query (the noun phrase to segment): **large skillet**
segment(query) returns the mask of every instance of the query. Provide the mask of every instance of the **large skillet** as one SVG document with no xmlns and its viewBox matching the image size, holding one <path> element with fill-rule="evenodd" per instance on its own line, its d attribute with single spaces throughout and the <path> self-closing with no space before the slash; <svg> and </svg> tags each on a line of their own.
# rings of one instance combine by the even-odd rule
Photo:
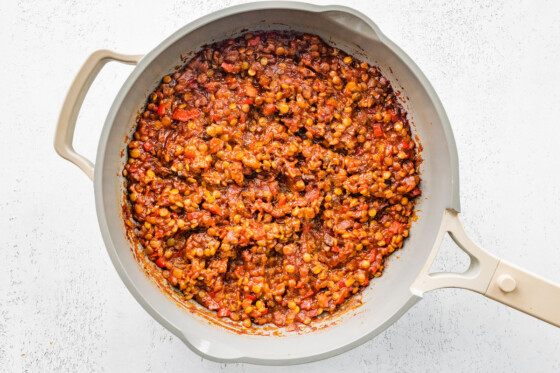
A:
<svg viewBox="0 0 560 373">
<path fill-rule="evenodd" d="M 55 138 L 55 148 L 59 155 L 77 165 L 93 180 L 99 225 L 109 254 L 122 280 L 141 305 L 160 323 L 180 338 L 194 351 L 210 360 L 278 364 L 290 364 L 307 362 L 332 356 L 355 347 L 378 334 L 394 322 L 419 300 L 425 292 L 439 288 L 456 287 L 474 291 L 560 327 L 560 287 L 494 256 L 478 247 L 465 233 L 459 221 L 459 187 L 457 151 L 448 118 L 432 86 L 413 61 L 397 46 L 385 37 L 370 19 L 355 10 L 338 6 L 320 7 L 304 3 L 284 2 L 264 2 L 240 5 L 212 13 L 185 26 L 165 40 L 145 56 L 126 56 L 103 50 L 93 53 L 84 65 L 72 85 L 62 109 Z M 424 161 L 421 168 L 423 196 L 418 206 L 419 216 L 403 249 L 390 260 L 389 268 L 362 293 L 363 305 L 339 315 L 333 325 L 300 333 L 248 335 L 208 322 L 200 313 L 186 311 L 156 286 L 133 257 L 131 243 L 126 239 L 121 208 L 123 193 L 123 179 L 119 172 L 126 159 L 126 138 L 134 131 L 136 115 L 146 102 L 146 98 L 163 76 L 182 64 L 181 55 L 199 50 L 201 46 L 249 31 L 283 29 L 317 34 L 327 42 L 380 67 L 395 89 L 401 91 L 406 99 L 404 103 L 424 148 L 422 155 Z M 77 116 L 84 97 L 96 75 L 105 63 L 113 60 L 136 65 L 115 99 L 106 119 L 99 143 L 95 168 L 91 162 L 73 150 L 72 141 Z M 446 231 L 471 259 L 470 267 L 463 273 L 429 273 L 430 268 Z"/>
</svg>

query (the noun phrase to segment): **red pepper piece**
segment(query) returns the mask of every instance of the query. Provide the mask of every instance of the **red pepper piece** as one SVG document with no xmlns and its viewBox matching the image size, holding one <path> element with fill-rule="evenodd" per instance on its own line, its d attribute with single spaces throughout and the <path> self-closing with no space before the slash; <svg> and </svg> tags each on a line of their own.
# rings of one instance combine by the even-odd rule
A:
<svg viewBox="0 0 560 373">
<path fill-rule="evenodd" d="M 145 150 L 149 152 L 153 147 L 153 145 L 150 141 L 146 141 L 143 146 Z"/>
<path fill-rule="evenodd" d="M 211 212 L 216 215 L 222 215 L 222 209 L 218 206 L 214 204 L 206 203 L 205 201 L 202 206 L 207 210 Z"/>
<path fill-rule="evenodd" d="M 158 107 L 157 113 L 161 116 L 165 114 L 165 107 L 164 103 L 160 103 Z"/>
<path fill-rule="evenodd" d="M 381 124 L 377 123 L 375 124 L 374 125 L 374 136 L 377 137 L 382 137 L 383 133 L 381 126 Z"/>
<path fill-rule="evenodd" d="M 164 257 L 160 257 L 155 261 L 157 262 L 155 262 L 158 267 L 162 268 L 166 266 L 166 259 Z"/>
<path fill-rule="evenodd" d="M 303 297 L 304 299 L 309 297 L 313 295 L 314 294 L 316 293 L 312 290 L 309 290 Z"/>
<path fill-rule="evenodd" d="M 189 110 L 179 109 L 175 110 L 172 117 L 175 121 L 176 120 L 183 122 L 186 122 L 191 119 L 195 118 L 199 116 L 199 110 L 196 108 L 194 108 Z"/>
</svg>

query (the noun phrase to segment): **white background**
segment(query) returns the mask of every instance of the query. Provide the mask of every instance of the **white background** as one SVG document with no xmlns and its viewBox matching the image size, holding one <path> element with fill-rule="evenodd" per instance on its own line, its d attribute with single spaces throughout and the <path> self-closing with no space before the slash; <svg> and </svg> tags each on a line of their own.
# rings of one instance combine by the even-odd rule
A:
<svg viewBox="0 0 560 373">
<path fill-rule="evenodd" d="M 146 53 L 179 27 L 205 14 L 240 1 L 140 1 L 136 0 L 58 1 L 0 1 L 0 236 L 0 372 L 106 371 L 111 372 L 256 372 L 264 369 L 258 366 L 218 364 L 201 359 L 152 319 L 129 294 L 110 263 L 98 229 L 91 181 L 77 168 L 56 156 L 51 145 L 59 110 L 70 83 L 89 53 L 105 47 L 123 53 Z M 560 167 L 559 163 L 560 125 L 560 1 L 440 1 L 361 1 L 346 2 L 371 17 L 383 31 L 412 57 L 432 82 L 450 117 L 459 151 L 461 182 L 462 220 L 468 233 L 487 250 L 560 283 Z M 449 289 L 432 292 L 385 332 L 358 348 L 330 360 L 289 368 L 268 368 L 272 372 L 383 371 L 471 371 L 560 372 L 560 329 L 467 291 Z M 92 159 L 108 107 L 132 67 L 109 63 L 101 73 L 85 101 L 76 132 L 76 148 Z M 460 270 L 463 257 L 447 238 L 438 266 Z"/>
</svg>

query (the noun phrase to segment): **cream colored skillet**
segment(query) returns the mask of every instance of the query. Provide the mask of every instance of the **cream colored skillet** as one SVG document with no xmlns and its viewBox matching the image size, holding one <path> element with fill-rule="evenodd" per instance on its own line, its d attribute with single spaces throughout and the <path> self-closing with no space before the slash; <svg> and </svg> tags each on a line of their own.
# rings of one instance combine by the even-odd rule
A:
<svg viewBox="0 0 560 373">
<path fill-rule="evenodd" d="M 192 350 L 209 359 L 224 362 L 245 362 L 274 365 L 302 363 L 329 357 L 348 350 L 372 338 L 393 323 L 420 299 L 425 292 L 440 288 L 455 287 L 474 291 L 560 327 L 560 287 L 494 256 L 477 246 L 465 233 L 458 218 L 460 207 L 457 151 L 448 118 L 433 88 L 413 61 L 397 46 L 385 37 L 371 20 L 355 10 L 338 6 L 321 7 L 304 3 L 286 2 L 257 2 L 228 8 L 208 15 L 185 26 L 165 40 L 145 56 L 129 56 L 101 50 L 92 54 L 74 80 L 62 109 L 55 137 L 55 148 L 59 155 L 77 165 L 93 180 L 98 219 L 102 235 L 110 257 L 123 282 L 138 301 L 155 319 L 186 343 Z M 123 191 L 122 166 L 126 159 L 126 138 L 134 131 L 136 115 L 161 78 L 183 63 L 181 59 L 188 51 L 197 51 L 204 45 L 251 30 L 292 30 L 320 35 L 326 42 L 379 67 L 406 99 L 404 103 L 424 148 L 422 155 L 424 161 L 421 168 L 423 196 L 418 206 L 419 216 L 403 249 L 391 258 L 389 268 L 362 293 L 363 305 L 338 316 L 335 323 L 329 320 L 320 322 L 317 329 L 294 333 L 285 332 L 250 335 L 240 333 L 209 322 L 198 312 L 187 311 L 160 290 L 133 258 L 131 245 L 126 238 L 121 209 Z M 106 119 L 99 142 L 95 165 L 73 150 L 72 142 L 77 116 L 86 92 L 102 66 L 110 60 L 136 65 L 115 99 Z M 463 273 L 430 273 L 429 269 L 447 232 L 470 257 L 470 267 Z"/>
</svg>

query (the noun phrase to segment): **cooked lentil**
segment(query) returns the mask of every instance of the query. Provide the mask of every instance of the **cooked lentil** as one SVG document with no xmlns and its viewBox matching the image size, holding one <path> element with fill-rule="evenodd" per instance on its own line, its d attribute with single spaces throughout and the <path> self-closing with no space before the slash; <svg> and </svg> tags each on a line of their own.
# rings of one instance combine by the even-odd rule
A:
<svg viewBox="0 0 560 373">
<path fill-rule="evenodd" d="M 127 224 L 142 246 L 148 258 L 158 266 L 169 283 L 207 308 L 244 325 L 272 323 L 293 329 L 297 322 L 307 324 L 324 312 L 331 312 L 382 274 L 385 258 L 401 246 L 408 235 L 416 201 L 420 194 L 418 168 L 421 161 L 406 115 L 389 82 L 378 69 L 324 43 L 317 36 L 275 32 L 259 32 L 207 46 L 178 71 L 164 77 L 149 99 L 129 145 L 129 159 L 123 171 L 128 187 Z"/>
</svg>

